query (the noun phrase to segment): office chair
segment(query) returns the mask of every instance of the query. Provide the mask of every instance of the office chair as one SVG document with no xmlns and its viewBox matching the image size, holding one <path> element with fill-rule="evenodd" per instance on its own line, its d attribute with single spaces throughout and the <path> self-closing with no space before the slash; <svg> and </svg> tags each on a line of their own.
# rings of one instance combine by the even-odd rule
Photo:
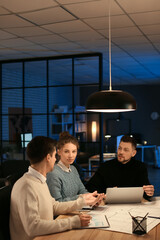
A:
<svg viewBox="0 0 160 240">
<path fill-rule="evenodd" d="M 6 186 L 5 186 L 1 188 L 0 189 L 0 240 L 10 240 L 9 222 L 10 210 L 10 202 L 12 186 L 10 185 Z"/>
</svg>

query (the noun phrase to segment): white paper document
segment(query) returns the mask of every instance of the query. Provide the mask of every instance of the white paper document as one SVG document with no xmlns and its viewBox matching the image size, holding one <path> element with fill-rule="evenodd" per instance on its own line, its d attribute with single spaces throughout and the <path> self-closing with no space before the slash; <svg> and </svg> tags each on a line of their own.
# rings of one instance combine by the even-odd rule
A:
<svg viewBox="0 0 160 240">
<path fill-rule="evenodd" d="M 93 222 L 90 224 L 97 225 L 98 228 L 98 224 L 97 223 L 99 218 L 99 226 L 101 221 L 103 222 L 104 221 L 105 223 L 104 216 L 106 216 L 107 217 L 109 225 L 106 229 L 105 227 L 104 230 L 107 230 L 121 232 L 132 234 L 132 219 L 128 212 L 134 217 L 139 216 L 144 217 L 148 212 L 147 221 L 147 232 L 148 232 L 153 228 L 160 223 L 160 212 L 160 200 L 158 200 L 151 202 L 147 203 L 127 204 L 108 204 L 104 206 L 97 207 L 96 209 L 89 212 L 92 216 L 97 216 L 95 220 L 95 218 L 93 218 Z M 148 216 L 152 216 L 152 218 L 150 217 Z"/>
<path fill-rule="evenodd" d="M 85 227 L 82 228 L 108 228 L 110 226 L 106 215 L 100 214 L 102 215 L 91 213 L 89 214 L 93 217 L 92 218 L 90 222 L 89 226 Z"/>
</svg>

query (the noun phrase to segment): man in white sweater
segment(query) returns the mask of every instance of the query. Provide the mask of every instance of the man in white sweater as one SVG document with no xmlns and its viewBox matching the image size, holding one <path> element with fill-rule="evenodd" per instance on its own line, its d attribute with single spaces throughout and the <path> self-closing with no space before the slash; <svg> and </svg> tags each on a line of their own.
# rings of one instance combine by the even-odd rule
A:
<svg viewBox="0 0 160 240">
<path fill-rule="evenodd" d="M 42 136 L 37 136 L 31 140 L 27 147 L 27 154 L 30 161 L 31 166 L 29 168 L 28 172 L 23 175 L 14 185 L 12 191 L 11 198 L 10 221 L 10 230 L 11 240 L 15 240 L 19 239 L 24 240 L 31 240 L 36 236 L 54 233 L 63 231 L 75 228 L 79 228 L 82 226 L 87 226 L 89 223 L 91 218 L 88 214 L 78 215 L 63 219 L 55 219 L 54 221 L 54 216 L 61 214 L 65 214 L 82 208 L 85 205 L 94 205 L 100 202 L 104 196 L 96 192 L 90 193 L 84 197 L 80 196 L 77 200 L 73 201 L 65 202 L 59 202 L 55 201 L 55 199 L 51 197 L 48 187 L 46 183 L 46 174 L 51 171 L 52 171 L 56 160 L 55 153 L 56 155 L 56 141 L 50 138 Z"/>
</svg>

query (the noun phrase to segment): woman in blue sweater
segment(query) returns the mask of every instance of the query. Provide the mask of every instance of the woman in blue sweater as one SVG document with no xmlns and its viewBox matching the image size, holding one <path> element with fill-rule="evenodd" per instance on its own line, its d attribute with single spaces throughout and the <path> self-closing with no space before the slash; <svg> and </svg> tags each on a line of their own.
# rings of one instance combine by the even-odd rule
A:
<svg viewBox="0 0 160 240">
<path fill-rule="evenodd" d="M 67 132 L 61 132 L 59 140 L 57 144 L 57 153 L 60 158 L 59 162 L 55 165 L 54 170 L 47 175 L 47 183 L 50 190 L 51 195 L 58 201 L 65 201 L 76 200 L 80 194 L 89 194 L 85 187 L 80 179 L 77 169 L 72 165 L 71 165 L 75 160 L 79 146 L 77 139 L 73 136 L 71 135 Z"/>
</svg>

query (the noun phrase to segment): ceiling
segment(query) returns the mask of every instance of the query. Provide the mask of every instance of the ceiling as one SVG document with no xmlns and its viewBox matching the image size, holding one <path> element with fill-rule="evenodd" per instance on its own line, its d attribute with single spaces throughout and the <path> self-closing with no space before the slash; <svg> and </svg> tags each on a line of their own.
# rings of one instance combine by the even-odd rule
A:
<svg viewBox="0 0 160 240">
<path fill-rule="evenodd" d="M 109 24 L 108 20 L 109 10 L 109 0 L 16 0 L 0 0 L 0 61 L 36 57 L 43 57 L 73 54 L 99 52 L 103 53 L 103 58 L 104 80 L 109 80 L 109 60 L 108 51 L 109 45 L 108 40 Z M 112 43 L 111 47 L 112 53 L 112 82 L 115 84 L 160 84 L 160 0 L 111 0 L 111 35 Z"/>
</svg>

